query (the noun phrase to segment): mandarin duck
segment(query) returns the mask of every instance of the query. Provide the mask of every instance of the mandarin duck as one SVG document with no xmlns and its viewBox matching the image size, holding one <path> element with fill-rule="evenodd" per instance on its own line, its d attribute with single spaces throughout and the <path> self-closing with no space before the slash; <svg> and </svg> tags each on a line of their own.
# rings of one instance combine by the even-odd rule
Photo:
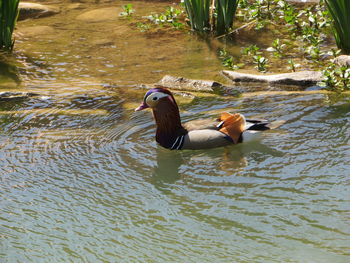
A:
<svg viewBox="0 0 350 263">
<path fill-rule="evenodd" d="M 178 150 L 189 149 L 193 150 L 214 148 L 236 144 L 246 141 L 256 139 L 256 135 L 261 131 L 272 129 L 281 125 L 283 121 L 269 122 L 262 120 L 246 120 L 244 116 L 239 113 L 231 114 L 226 112 L 222 113 L 216 121 L 210 120 L 203 120 L 191 121 L 187 123 L 182 123 L 181 120 L 178 106 L 172 93 L 166 88 L 158 86 L 147 91 L 141 105 L 134 110 L 139 111 L 149 108 L 152 109 L 154 118 L 156 123 L 156 141 L 165 148 L 172 150 Z"/>
</svg>

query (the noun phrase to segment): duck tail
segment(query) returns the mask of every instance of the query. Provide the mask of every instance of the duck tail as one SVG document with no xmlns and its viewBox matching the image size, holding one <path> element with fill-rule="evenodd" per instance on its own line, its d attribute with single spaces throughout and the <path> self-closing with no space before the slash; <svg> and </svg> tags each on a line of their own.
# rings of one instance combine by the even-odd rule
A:
<svg viewBox="0 0 350 263">
<path fill-rule="evenodd" d="M 284 124 L 287 121 L 281 120 L 270 122 L 264 120 L 248 119 L 246 120 L 244 116 L 238 113 L 234 114 L 229 114 L 231 113 L 223 112 L 218 119 L 220 122 L 218 126 L 219 131 L 223 132 L 231 138 L 235 144 L 240 142 L 244 139 L 245 141 L 254 140 L 260 137 L 260 132 L 263 131 L 277 128 Z"/>
<path fill-rule="evenodd" d="M 285 123 L 287 121 L 281 120 L 270 122 L 269 122 L 265 120 L 247 120 L 247 125 L 246 130 L 262 131 L 266 130 L 275 129 L 279 127 Z"/>
</svg>

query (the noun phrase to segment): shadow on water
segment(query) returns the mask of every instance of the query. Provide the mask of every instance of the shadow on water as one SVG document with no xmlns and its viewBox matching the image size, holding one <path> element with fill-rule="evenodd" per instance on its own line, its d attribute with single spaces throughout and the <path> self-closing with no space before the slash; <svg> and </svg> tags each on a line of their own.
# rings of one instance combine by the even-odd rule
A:
<svg viewBox="0 0 350 263">
<path fill-rule="evenodd" d="M 0 53 L 0 86 L 5 85 L 5 87 L 7 83 L 11 81 L 16 83 L 18 85 L 20 82 L 19 72 L 17 66 L 14 65 L 8 57 L 3 54 Z"/>
</svg>

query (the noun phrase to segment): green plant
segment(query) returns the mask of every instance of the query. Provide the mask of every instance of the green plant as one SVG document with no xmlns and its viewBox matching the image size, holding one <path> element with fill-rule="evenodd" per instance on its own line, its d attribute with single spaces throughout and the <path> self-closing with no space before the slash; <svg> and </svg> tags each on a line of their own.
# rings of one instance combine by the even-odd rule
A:
<svg viewBox="0 0 350 263">
<path fill-rule="evenodd" d="M 332 48 L 331 51 L 328 52 L 329 55 L 333 56 L 333 58 L 335 58 L 341 54 L 341 50 L 339 49 Z"/>
<path fill-rule="evenodd" d="M 239 3 L 239 8 L 243 9 L 248 7 L 250 5 L 248 1 L 249 0 L 240 0 Z"/>
<path fill-rule="evenodd" d="M 145 32 L 149 30 L 150 29 L 150 25 L 145 23 L 139 22 L 138 23 L 137 21 L 136 26 L 140 31 L 141 32 Z"/>
<path fill-rule="evenodd" d="M 295 64 L 293 60 L 291 59 L 288 60 L 289 67 L 288 68 L 293 72 L 295 72 L 297 67 L 298 67 L 302 66 L 299 64 Z"/>
<path fill-rule="evenodd" d="M 325 0 L 325 2 L 333 19 L 334 33 L 337 45 L 341 49 L 346 53 L 350 53 L 350 0 Z"/>
<path fill-rule="evenodd" d="M 274 52 L 274 56 L 280 58 L 284 55 L 284 51 L 286 47 L 286 44 L 284 44 L 281 42 L 279 38 L 278 38 L 274 40 L 272 44 L 272 48 Z"/>
<path fill-rule="evenodd" d="M 19 0 L 0 0 L 0 49 L 8 50 L 12 50 L 13 49 L 14 41 L 12 38 L 12 34 L 17 20 L 18 14 L 18 8 Z"/>
<path fill-rule="evenodd" d="M 258 46 L 254 45 L 251 45 L 247 47 L 242 50 L 242 54 L 244 55 L 248 55 L 255 56 L 259 54 L 261 54 L 260 49 Z"/>
<path fill-rule="evenodd" d="M 299 27 L 298 13 L 296 11 L 294 7 L 290 5 L 285 1 L 279 1 L 278 4 L 282 11 L 282 16 L 286 23 L 294 26 Z"/>
<path fill-rule="evenodd" d="M 149 20 L 158 25 L 169 24 L 170 24 L 177 29 L 182 29 L 184 26 L 184 24 L 179 21 L 179 19 L 180 15 L 184 12 L 182 10 L 174 8 L 175 7 L 167 7 L 167 8 L 164 13 L 158 14 L 154 14 L 147 17 Z"/>
<path fill-rule="evenodd" d="M 240 0 L 239 3 L 237 15 L 239 18 L 250 23 L 254 24 L 255 29 L 258 30 L 263 29 L 267 25 L 273 24 L 276 25 L 275 23 L 281 24 L 283 22 L 294 26 L 297 22 L 297 16 L 298 14 L 293 7 L 293 6 L 287 3 L 286 0 Z"/>
<path fill-rule="evenodd" d="M 305 68 L 319 69 L 322 68 L 327 68 L 324 72 L 324 81 L 329 89 L 339 91 L 350 90 L 350 68 L 337 67 L 329 63 L 330 57 L 336 57 L 340 53 L 329 41 L 329 36 L 332 32 L 331 25 L 330 13 L 325 6 L 324 0 L 320 0 L 319 4 L 311 5 L 301 9 L 293 6 L 285 0 L 240 0 L 237 13 L 237 19 L 244 24 L 237 29 L 229 33 L 236 34 L 239 38 L 239 33 L 243 31 L 242 36 L 248 30 L 253 28 L 260 29 L 266 25 L 265 29 L 260 31 L 263 34 L 273 35 L 274 40 L 271 46 L 265 50 L 272 52 L 269 56 L 254 44 L 244 48 L 241 57 L 235 57 L 228 54 L 224 50 L 220 52 L 220 59 L 225 67 L 233 69 L 238 69 L 241 65 L 246 66 L 254 63 L 255 68 L 261 72 L 267 72 L 269 65 L 277 60 L 279 65 L 287 64 L 288 70 L 295 72 L 302 62 Z M 249 39 L 250 35 L 246 38 Z"/>
<path fill-rule="evenodd" d="M 273 0 L 256 0 L 252 2 L 249 8 L 251 9 L 251 15 L 252 17 L 260 20 L 265 19 L 270 19 L 273 17 L 274 13 L 275 10 L 272 7 L 273 2 L 277 2 Z"/>
<path fill-rule="evenodd" d="M 267 70 L 267 66 L 268 68 L 267 64 L 269 60 L 266 58 L 260 55 L 256 55 L 258 56 L 253 56 L 253 61 L 256 65 L 257 63 L 256 69 L 261 72 L 266 72 Z"/>
<path fill-rule="evenodd" d="M 350 90 L 350 67 L 345 66 L 341 66 L 339 67 L 333 64 L 332 64 L 323 71 L 323 78 L 324 76 L 323 82 L 329 90 L 336 91 L 341 91 Z"/>
<path fill-rule="evenodd" d="M 224 66 L 230 69 L 235 70 L 242 68 L 245 65 L 243 64 L 236 63 L 236 59 L 233 56 L 229 55 L 225 49 L 221 49 L 220 51 L 219 49 L 219 57 L 222 61 L 223 66 Z"/>
<path fill-rule="evenodd" d="M 121 16 L 131 17 L 132 15 L 135 11 L 133 8 L 133 5 L 131 4 L 127 4 L 123 6 L 123 12 L 120 13 L 120 17 Z"/>
</svg>

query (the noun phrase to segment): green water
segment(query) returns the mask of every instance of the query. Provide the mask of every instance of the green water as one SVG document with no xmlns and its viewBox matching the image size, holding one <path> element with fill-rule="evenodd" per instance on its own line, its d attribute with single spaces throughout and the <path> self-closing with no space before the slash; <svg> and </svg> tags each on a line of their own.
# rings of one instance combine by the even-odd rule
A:
<svg viewBox="0 0 350 263">
<path fill-rule="evenodd" d="M 74 20 L 77 15 L 93 9 L 114 6 L 120 7 L 124 2 L 81 3 L 81 9 L 68 10 L 67 3 L 58 4 L 62 10 L 60 14 L 52 17 L 23 21 L 18 24 L 18 31 L 34 26 L 51 26 L 53 31 L 45 35 L 23 36 L 17 39 L 15 53 L 1 64 L 1 91 L 18 90 L 34 92 L 41 95 L 17 102 L 0 101 L 0 262 L 259 262 L 350 262 L 350 123 L 350 98 L 319 94 L 285 94 L 246 96 L 237 99 L 201 98 L 180 105 L 184 121 L 207 116 L 215 116 L 214 112 L 229 108 L 251 117 L 286 120 L 286 124 L 276 131 L 265 133 L 260 142 L 210 150 L 174 152 L 160 148 L 154 141 L 155 129 L 150 111 L 133 113 L 132 108 L 141 101 L 144 91 L 136 87 L 141 83 L 154 83 L 166 74 L 194 78 L 222 80 L 218 72 L 222 69 L 215 49 L 204 41 L 185 33 L 145 35 L 130 28 L 126 20 L 105 21 L 92 23 Z M 136 11 L 146 15 L 154 9 L 162 11 L 167 4 L 155 2 L 133 2 Z"/>
</svg>

